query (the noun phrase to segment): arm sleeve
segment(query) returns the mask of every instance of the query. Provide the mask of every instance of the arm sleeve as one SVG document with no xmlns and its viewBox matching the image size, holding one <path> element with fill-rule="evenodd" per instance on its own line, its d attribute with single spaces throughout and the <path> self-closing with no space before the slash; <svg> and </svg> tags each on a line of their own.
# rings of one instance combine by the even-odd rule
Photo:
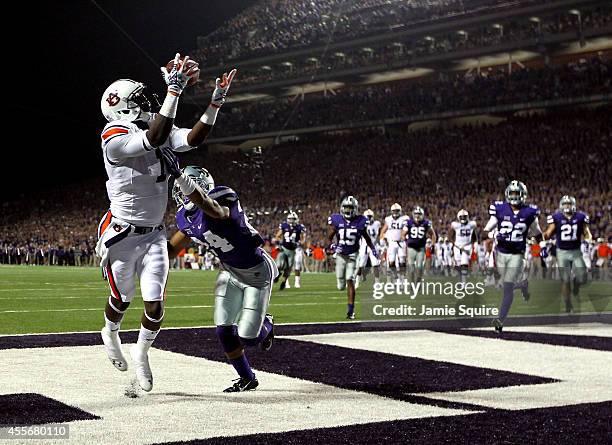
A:
<svg viewBox="0 0 612 445">
<path fill-rule="evenodd" d="M 172 150 L 176 152 L 185 152 L 196 148 L 188 144 L 187 137 L 191 130 L 186 128 L 180 128 L 174 127 L 171 131 L 168 141 Z"/>
<path fill-rule="evenodd" d="M 492 215 L 491 216 L 484 229 L 484 231 L 489 232 L 494 229 L 497 225 L 498 224 L 498 220 L 496 216 Z"/>
<path fill-rule="evenodd" d="M 145 130 L 134 133 L 128 131 L 120 128 L 111 127 L 102 134 L 102 145 L 108 161 L 113 164 L 119 163 L 124 159 L 136 157 L 140 156 L 147 152 L 151 151 L 153 148 L 147 139 Z"/>
</svg>

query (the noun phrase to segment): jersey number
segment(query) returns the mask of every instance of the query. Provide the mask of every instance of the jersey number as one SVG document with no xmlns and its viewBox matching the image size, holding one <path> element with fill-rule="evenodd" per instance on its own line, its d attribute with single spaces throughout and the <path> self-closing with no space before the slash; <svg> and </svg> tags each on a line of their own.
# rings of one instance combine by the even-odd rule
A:
<svg viewBox="0 0 612 445">
<path fill-rule="evenodd" d="M 223 252 L 227 252 L 233 249 L 233 246 L 224 238 L 218 236 L 214 234 L 209 230 L 203 234 L 205 240 L 210 246 Z"/>
<path fill-rule="evenodd" d="M 524 240 L 527 229 L 527 225 L 523 223 L 517 223 L 513 225 L 511 221 L 503 221 L 500 226 L 499 233 L 503 235 L 505 239 L 509 233 L 510 235 L 510 242 L 521 242 Z"/>
<path fill-rule="evenodd" d="M 560 229 L 561 235 L 560 237 L 562 241 L 573 241 L 577 240 L 577 233 L 578 225 L 576 224 L 563 224 Z"/>
<path fill-rule="evenodd" d="M 285 231 L 284 234 L 284 238 L 286 243 L 295 243 L 296 241 L 296 233 L 294 232 Z"/>
<path fill-rule="evenodd" d="M 414 227 L 414 226 L 410 228 L 410 238 L 417 239 L 423 238 L 425 234 L 425 227 Z"/>
<path fill-rule="evenodd" d="M 356 241 L 356 235 L 358 231 L 356 228 L 345 228 L 339 230 L 339 244 L 350 246 L 354 245 Z"/>
</svg>

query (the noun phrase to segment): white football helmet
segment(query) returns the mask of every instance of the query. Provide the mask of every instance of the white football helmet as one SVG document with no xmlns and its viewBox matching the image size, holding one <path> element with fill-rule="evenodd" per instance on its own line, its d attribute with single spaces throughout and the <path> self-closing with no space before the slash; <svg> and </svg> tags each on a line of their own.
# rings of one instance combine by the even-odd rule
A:
<svg viewBox="0 0 612 445">
<path fill-rule="evenodd" d="M 519 206 L 524 204 L 527 198 L 527 188 L 523 182 L 516 180 L 512 180 L 505 190 L 505 195 L 506 201 L 510 204 L 515 206 Z"/>
<path fill-rule="evenodd" d="M 367 209 L 364 213 L 364 215 L 368 220 L 371 223 L 374 219 L 374 213 L 371 209 Z"/>
<path fill-rule="evenodd" d="M 296 225 L 298 223 L 299 219 L 299 218 L 296 212 L 292 211 L 290 211 L 287 217 L 287 223 L 292 226 Z"/>
<path fill-rule="evenodd" d="M 358 202 L 354 196 L 348 196 L 342 200 L 340 209 L 341 213 L 344 217 L 349 219 L 353 217 L 358 214 L 358 209 L 359 207 Z"/>
<path fill-rule="evenodd" d="M 567 195 L 566 195 L 561 198 L 559 206 L 560 211 L 566 215 L 573 215 L 576 211 L 576 201 L 575 197 Z"/>
<path fill-rule="evenodd" d="M 420 207 L 418 206 L 414 207 L 414 208 L 412 213 L 414 221 L 420 222 L 421 221 L 424 219 L 424 210 Z"/>
<path fill-rule="evenodd" d="M 469 213 L 464 209 L 462 209 L 458 212 L 457 217 L 458 221 L 462 224 L 467 224 L 467 223 L 469 219 Z"/>
<path fill-rule="evenodd" d="M 184 174 L 190 178 L 207 194 L 215 187 L 214 179 L 210 173 L 204 168 L 196 166 L 187 166 L 181 170 Z M 187 210 L 191 210 L 196 207 L 194 203 L 190 201 L 188 197 L 185 197 L 176 181 L 172 190 L 172 196 L 177 205 L 177 208 L 183 207 Z"/>
<path fill-rule="evenodd" d="M 400 217 L 402 210 L 402 208 L 400 204 L 398 203 L 394 203 L 391 207 L 391 214 L 394 219 L 396 219 Z"/>
<path fill-rule="evenodd" d="M 154 111 L 153 107 L 159 108 L 159 102 L 155 94 L 147 95 L 145 91 L 146 87 L 143 83 L 128 79 L 119 79 L 107 87 L 101 98 L 101 111 L 105 118 L 110 122 L 118 120 L 135 121 L 137 120 L 148 121 Z"/>
</svg>

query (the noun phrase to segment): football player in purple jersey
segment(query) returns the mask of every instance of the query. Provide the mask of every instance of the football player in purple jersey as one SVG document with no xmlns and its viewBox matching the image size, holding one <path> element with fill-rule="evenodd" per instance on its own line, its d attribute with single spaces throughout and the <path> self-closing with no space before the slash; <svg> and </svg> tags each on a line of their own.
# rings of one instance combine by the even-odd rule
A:
<svg viewBox="0 0 612 445">
<path fill-rule="evenodd" d="M 431 221 L 424 217 L 424 211 L 421 207 L 417 206 L 413 208 L 412 216 L 405 221 L 401 233 L 401 237 L 402 241 L 406 241 L 407 246 L 408 268 L 410 276 L 410 280 L 415 283 L 420 281 L 422 277 L 425 260 L 425 248 L 428 237 L 434 244 L 436 241 L 436 234 Z"/>
<path fill-rule="evenodd" d="M 299 223 L 299 219 L 296 212 L 292 211 L 288 215 L 286 221 L 280 224 L 275 237 L 278 241 L 279 247 L 279 253 L 276 260 L 278 267 L 282 277 L 279 289 L 282 290 L 289 287 L 288 279 L 295 264 L 296 250 L 303 246 L 306 229 L 304 225 Z M 299 272 L 296 269 L 296 287 L 300 287 Z M 279 280 L 280 276 L 276 278 L 275 282 Z"/>
<path fill-rule="evenodd" d="M 215 287 L 214 319 L 218 338 L 227 357 L 239 376 L 233 385 L 223 391 L 228 392 L 238 392 L 255 389 L 259 384 L 244 353 L 244 347 L 259 345 L 265 352 L 271 348 L 274 335 L 272 316 L 267 313 L 273 281 L 279 273 L 276 264 L 263 248 L 264 240 L 248 221 L 236 192 L 227 186 L 215 186 L 211 176 L 204 168 L 189 166 L 180 171 L 176 157 L 170 151 L 163 151 L 163 158 L 169 172 L 175 179 L 173 195 L 178 207 L 176 219 L 179 230 L 167 244 L 170 259 L 193 241 L 207 246 L 219 259 L 222 265 Z"/>
<path fill-rule="evenodd" d="M 561 198 L 558 211 L 548 216 L 547 221 L 548 225 L 543 235 L 544 239 L 551 239 L 554 234 L 556 241 L 556 250 L 557 262 L 562 282 L 561 291 L 565 304 L 566 312 L 573 312 L 570 291 L 571 272 L 573 265 L 575 276 L 573 282 L 573 296 L 579 296 L 579 286 L 587 282 L 587 268 L 582 254 L 581 247 L 582 240 L 591 240 L 592 236 L 589 227 L 589 216 L 576 209 L 576 198 L 566 195 Z"/>
<path fill-rule="evenodd" d="M 531 233 L 538 243 L 542 238 L 542 234 L 539 224 L 538 218 L 540 211 L 536 205 L 526 204 L 527 190 L 525 184 L 516 180 L 512 180 L 505 190 L 505 201 L 497 201 L 491 204 L 489 208 L 490 218 L 483 231 L 483 238 L 493 237 L 493 229 L 497 229 L 496 241 L 497 245 L 496 261 L 503 285 L 503 298 L 498 318 L 493 321 L 493 325 L 498 333 L 502 333 L 503 325 L 512 304 L 514 289 L 521 289 L 524 299 L 529 300 L 528 284 L 526 279 L 519 283 L 524 267 L 524 257 L 527 239 Z"/>
<path fill-rule="evenodd" d="M 330 243 L 337 239 L 337 244 L 331 244 L 329 249 L 335 253 L 337 285 L 339 290 L 347 289 L 348 300 L 347 313 L 347 319 L 355 319 L 354 307 L 355 297 L 355 277 L 357 270 L 357 258 L 359 251 L 359 242 L 362 237 L 377 258 L 377 250 L 367 232 L 367 219 L 364 215 L 360 215 L 358 201 L 352 196 L 348 196 L 341 201 L 340 212 L 331 215 L 328 219 L 328 239 Z"/>
</svg>

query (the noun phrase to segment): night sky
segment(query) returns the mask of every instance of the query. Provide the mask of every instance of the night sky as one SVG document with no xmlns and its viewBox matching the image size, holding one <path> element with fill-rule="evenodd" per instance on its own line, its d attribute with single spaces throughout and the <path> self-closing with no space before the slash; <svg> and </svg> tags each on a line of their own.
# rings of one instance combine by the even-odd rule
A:
<svg viewBox="0 0 612 445">
<path fill-rule="evenodd" d="M 164 85 L 158 70 L 147 55 L 161 67 L 178 51 L 183 53 L 196 48 L 196 36 L 208 34 L 255 1 L 251 0 L 180 0 L 96 1 L 136 42 L 143 51 L 135 45 L 89 0 L 41 3 L 20 2 L 22 10 L 14 13 L 20 25 L 19 32 L 9 37 L 9 47 L 16 45 L 5 66 L 11 71 L 5 74 L 5 90 L 9 91 L 10 105 L 5 103 L 5 112 L 10 111 L 10 140 L 5 142 L 2 164 L 2 196 L 12 195 L 18 190 L 26 191 L 33 188 L 76 182 L 84 178 L 104 175 L 99 139 L 100 131 L 106 122 L 100 112 L 99 104 L 102 91 L 115 79 L 127 77 L 142 81 L 163 93 Z M 6 187 L 9 182 L 19 187 Z"/>
</svg>

